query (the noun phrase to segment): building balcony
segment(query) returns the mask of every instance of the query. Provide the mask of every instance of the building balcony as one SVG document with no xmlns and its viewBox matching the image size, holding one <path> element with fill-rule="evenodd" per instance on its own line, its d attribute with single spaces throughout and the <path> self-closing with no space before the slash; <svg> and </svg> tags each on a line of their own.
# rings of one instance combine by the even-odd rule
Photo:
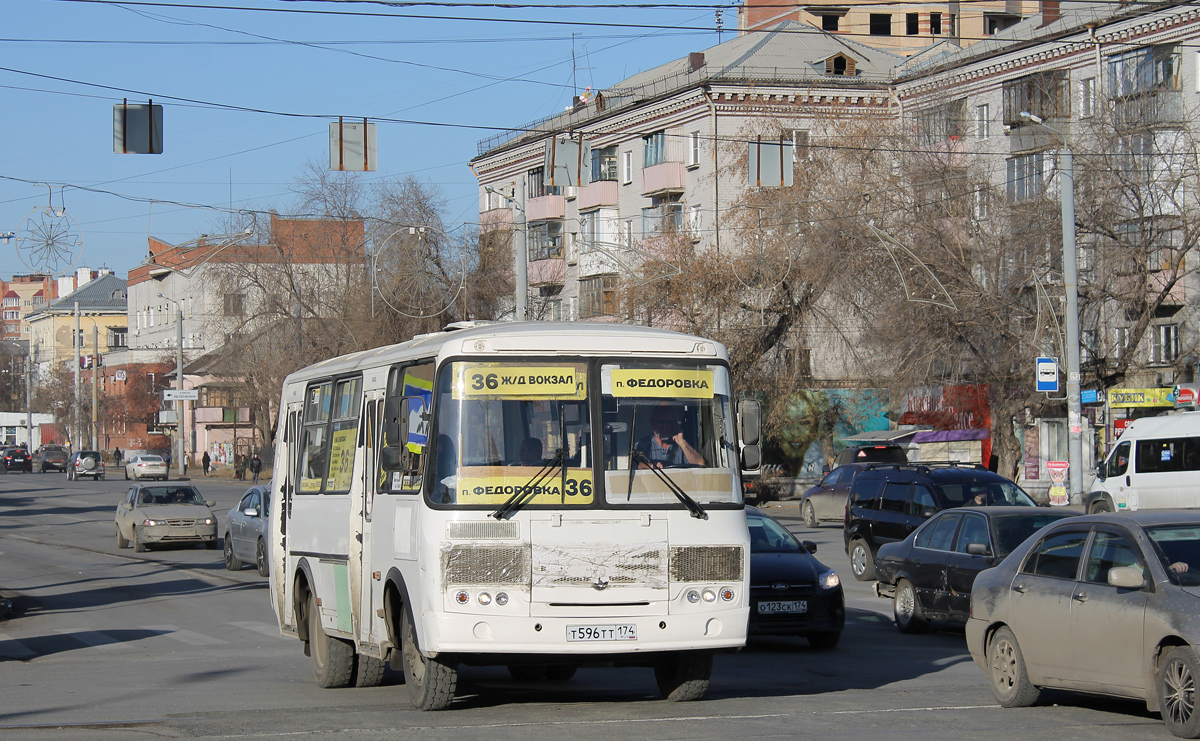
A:
<svg viewBox="0 0 1200 741">
<path fill-rule="evenodd" d="M 579 190 L 577 202 L 577 208 L 581 211 L 596 207 L 618 205 L 618 183 L 612 179 L 603 181 L 595 181 Z"/>
<path fill-rule="evenodd" d="M 663 162 L 643 169 L 642 174 L 643 181 L 642 194 L 647 195 L 684 191 L 686 169 L 683 162 Z"/>
<path fill-rule="evenodd" d="M 525 206 L 526 220 L 531 222 L 544 220 L 565 218 L 566 212 L 566 196 L 550 195 L 527 199 Z"/>
<path fill-rule="evenodd" d="M 1114 117 L 1116 126 L 1120 129 L 1162 126 L 1165 127 L 1180 126 L 1188 119 L 1182 92 L 1176 91 L 1157 90 L 1127 97 L 1114 102 Z"/>
<path fill-rule="evenodd" d="M 482 212 L 480 215 L 480 228 L 481 232 L 504 230 L 511 230 L 513 223 L 512 208 L 498 208 Z"/>
<path fill-rule="evenodd" d="M 528 264 L 528 281 L 530 286 L 540 286 L 554 284 L 562 285 L 565 281 L 566 273 L 565 259 L 559 257 L 553 258 L 531 260 Z"/>
<path fill-rule="evenodd" d="M 194 411 L 194 422 L 199 423 L 206 423 L 249 424 L 251 420 L 249 408 L 203 407 L 197 407 Z"/>
</svg>

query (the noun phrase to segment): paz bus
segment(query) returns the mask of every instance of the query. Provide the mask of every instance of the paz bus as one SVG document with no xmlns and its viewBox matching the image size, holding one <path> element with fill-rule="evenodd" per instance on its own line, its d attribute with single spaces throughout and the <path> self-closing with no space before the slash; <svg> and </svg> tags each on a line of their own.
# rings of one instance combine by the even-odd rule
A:
<svg viewBox="0 0 1200 741">
<path fill-rule="evenodd" d="M 316 363 L 287 377 L 283 386 L 272 487 L 279 499 L 270 516 L 271 599 L 282 633 L 302 640 L 320 687 L 377 685 L 386 665 L 403 671 L 411 702 L 420 710 L 444 709 L 453 701 L 460 665 L 506 666 L 514 678 L 570 679 L 580 666 L 650 666 L 665 698 L 695 700 L 707 691 L 714 651 L 744 646 L 748 616 L 749 544 L 740 477 L 759 468 L 759 405 L 733 397 L 726 349 L 717 342 L 669 331 L 626 325 L 531 323 L 456 324 L 410 341 Z"/>
</svg>

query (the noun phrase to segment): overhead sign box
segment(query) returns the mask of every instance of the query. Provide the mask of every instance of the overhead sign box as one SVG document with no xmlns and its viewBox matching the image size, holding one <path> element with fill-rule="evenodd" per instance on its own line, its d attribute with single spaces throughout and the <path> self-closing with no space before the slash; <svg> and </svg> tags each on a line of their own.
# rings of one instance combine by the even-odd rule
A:
<svg viewBox="0 0 1200 741">
<path fill-rule="evenodd" d="M 130 104 L 126 101 L 114 105 L 114 127 L 113 148 L 115 153 L 124 154 L 161 154 L 163 150 L 163 109 L 161 105 L 145 104 Z"/>
<path fill-rule="evenodd" d="M 198 401 L 198 389 L 192 389 L 178 390 L 168 389 L 163 391 L 163 395 L 164 401 Z"/>
<path fill-rule="evenodd" d="M 329 124 L 329 139 L 330 169 L 337 171 L 377 171 L 377 156 L 376 125 L 365 120 L 355 123 L 340 120 Z"/>
</svg>

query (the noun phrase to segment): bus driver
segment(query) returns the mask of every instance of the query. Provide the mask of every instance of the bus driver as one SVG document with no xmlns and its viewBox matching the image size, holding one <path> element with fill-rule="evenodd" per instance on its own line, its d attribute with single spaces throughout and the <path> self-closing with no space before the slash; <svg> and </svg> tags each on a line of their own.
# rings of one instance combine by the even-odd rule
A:
<svg viewBox="0 0 1200 741">
<path fill-rule="evenodd" d="M 677 467 L 686 464 L 697 466 L 705 466 L 705 459 L 685 438 L 679 421 L 677 408 L 672 405 L 656 406 L 651 413 L 651 422 L 652 434 L 641 439 L 635 446 L 656 468 Z M 644 462 L 639 464 L 639 468 L 647 468 Z"/>
</svg>

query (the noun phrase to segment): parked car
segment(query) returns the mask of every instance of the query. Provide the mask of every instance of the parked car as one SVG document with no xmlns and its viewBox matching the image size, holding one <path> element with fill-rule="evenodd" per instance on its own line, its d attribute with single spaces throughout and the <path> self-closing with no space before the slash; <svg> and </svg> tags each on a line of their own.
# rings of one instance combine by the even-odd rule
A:
<svg viewBox="0 0 1200 741">
<path fill-rule="evenodd" d="M 254 562 L 260 575 L 269 576 L 269 562 L 267 544 L 269 526 L 270 486 L 258 486 L 248 489 L 241 500 L 228 514 L 223 542 L 225 566 L 230 571 L 240 570 L 245 562 Z"/>
<path fill-rule="evenodd" d="M 1106 460 L 1098 466 L 1096 482 L 1085 498 L 1086 511 L 1090 513 L 1151 509 L 1200 507 L 1200 412 L 1184 412 L 1167 416 L 1141 418 L 1133 421 L 1124 431 Z"/>
<path fill-rule="evenodd" d="M 207 549 L 217 548 L 217 519 L 211 508 L 215 506 L 215 502 L 205 500 L 197 489 L 188 484 L 139 484 L 132 485 L 116 510 L 115 520 L 117 548 L 127 548 L 132 542 L 136 552 L 145 552 L 149 546 L 172 544 L 193 545 L 202 542 Z"/>
<path fill-rule="evenodd" d="M 874 444 L 849 446 L 839 451 L 835 459 L 835 467 L 851 463 L 870 463 L 875 462 L 904 464 L 908 462 L 907 453 L 903 447 L 894 443 Z"/>
<path fill-rule="evenodd" d="M 905 539 L 927 519 L 942 510 L 967 505 L 995 505 L 1036 506 L 1035 502 L 1013 482 L 979 465 L 951 463 L 923 463 L 919 464 L 870 464 L 854 478 L 845 512 L 844 540 L 854 576 L 862 582 L 876 578 L 875 560 L 880 545 Z"/>
<path fill-rule="evenodd" d="M 1148 710 L 1158 710 L 1172 734 L 1187 738 L 1200 738 L 1200 713 L 1195 703 L 1200 664 L 1197 652 L 1200 630 L 1200 513 L 1179 511 L 1087 515 L 1055 522 L 1012 552 L 998 567 L 982 572 L 975 581 L 966 636 L 973 660 L 985 671 L 997 702 L 1004 707 L 1028 706 L 1037 700 L 1041 688 L 1065 689 L 1145 700 Z"/>
<path fill-rule="evenodd" d="M 928 520 L 903 541 L 881 545 L 877 554 L 875 591 L 878 596 L 892 599 L 896 626 L 904 633 L 923 633 L 934 619 L 963 623 L 969 618 L 971 588 L 979 573 L 995 565 L 1033 534 L 1045 526 L 1078 513 L 1070 511 L 1023 507 L 965 507 L 942 511 Z"/>
<path fill-rule="evenodd" d="M 11 447 L 3 449 L 2 455 L 4 467 L 6 472 L 17 470 L 28 472 L 32 472 L 32 460 L 25 449 L 18 447 Z"/>
<path fill-rule="evenodd" d="M 825 475 L 820 482 L 810 488 L 803 494 L 799 506 L 805 525 L 811 528 L 819 527 L 822 522 L 831 521 L 844 522 L 848 494 L 854 478 L 867 465 L 851 463 L 837 467 Z"/>
<path fill-rule="evenodd" d="M 168 477 L 168 468 L 164 459 L 160 455 L 142 454 L 133 457 L 126 462 L 124 466 L 126 480 L 139 480 L 145 478 L 166 481 Z"/>
<path fill-rule="evenodd" d="M 753 635 L 773 635 L 804 636 L 814 648 L 833 648 L 839 642 L 845 621 L 845 601 L 838 574 L 814 558 L 817 545 L 809 541 L 800 542 L 783 526 L 754 507 L 746 507 L 751 544 L 749 633 Z"/>
<path fill-rule="evenodd" d="M 68 460 L 66 468 L 66 476 L 68 480 L 76 480 L 81 477 L 90 477 L 94 480 L 103 480 L 106 476 L 101 452 L 89 450 L 72 452 Z"/>
<path fill-rule="evenodd" d="M 69 454 L 65 446 L 55 445 L 43 445 L 35 452 L 32 463 L 33 468 L 44 474 L 47 470 L 66 471 Z"/>
</svg>

